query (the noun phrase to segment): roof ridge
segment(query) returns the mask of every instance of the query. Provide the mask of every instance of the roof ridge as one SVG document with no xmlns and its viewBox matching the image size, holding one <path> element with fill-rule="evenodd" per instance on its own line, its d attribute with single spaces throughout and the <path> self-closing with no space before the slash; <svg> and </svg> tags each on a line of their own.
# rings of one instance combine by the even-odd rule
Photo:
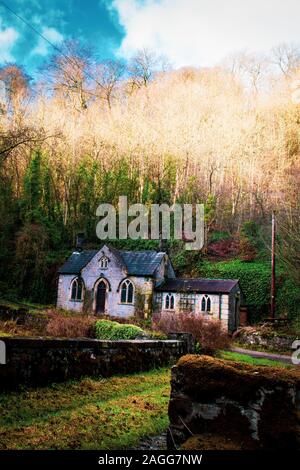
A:
<svg viewBox="0 0 300 470">
<path fill-rule="evenodd" d="M 181 280 L 200 280 L 198 279 L 205 280 L 212 280 L 217 281 L 215 280 L 226 281 L 239 281 L 239 279 L 224 278 L 220 278 L 204 277 L 193 277 L 185 278 L 181 277 L 177 277 L 174 279 Z"/>
<path fill-rule="evenodd" d="M 166 254 L 166 252 L 158 252 L 155 250 L 146 250 L 148 249 L 142 250 L 129 250 L 119 249 L 121 250 L 117 250 L 122 253 L 122 252 L 125 253 L 123 252 L 130 253 L 151 253 L 162 254 Z"/>
<path fill-rule="evenodd" d="M 204 292 L 211 293 L 215 292 L 220 293 L 229 293 L 239 282 L 239 280 L 233 279 L 220 279 L 198 278 L 166 278 L 164 282 L 156 286 L 155 288 L 162 291 L 166 290 L 182 292 Z"/>
</svg>

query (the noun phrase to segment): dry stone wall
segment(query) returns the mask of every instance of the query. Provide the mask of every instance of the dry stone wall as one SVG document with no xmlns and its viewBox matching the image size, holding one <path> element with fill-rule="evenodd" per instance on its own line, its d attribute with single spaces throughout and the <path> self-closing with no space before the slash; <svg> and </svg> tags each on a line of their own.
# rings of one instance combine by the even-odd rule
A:
<svg viewBox="0 0 300 470">
<path fill-rule="evenodd" d="M 181 336 L 179 340 L 143 340 L 121 341 L 105 341 L 89 339 L 61 339 L 15 338 L 0 337 L 6 348 L 6 364 L 0 364 L 0 391 L 25 385 L 29 386 L 44 385 L 50 383 L 79 378 L 85 376 L 107 377 L 117 374 L 126 374 L 149 370 L 153 368 L 174 364 L 179 358 L 190 350 L 191 343 Z"/>
</svg>

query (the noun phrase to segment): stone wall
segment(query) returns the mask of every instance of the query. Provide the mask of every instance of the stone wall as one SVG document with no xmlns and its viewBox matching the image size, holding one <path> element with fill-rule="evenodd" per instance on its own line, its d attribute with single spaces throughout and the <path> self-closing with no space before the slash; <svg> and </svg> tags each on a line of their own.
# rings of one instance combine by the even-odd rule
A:
<svg viewBox="0 0 300 470">
<path fill-rule="evenodd" d="M 175 363 L 178 358 L 188 352 L 188 344 L 185 340 L 166 340 L 162 341 L 154 340 L 112 341 L 69 339 L 44 339 L 22 338 L 0 338 L 6 344 L 6 365 L 0 365 L 0 390 L 10 389 L 25 385 L 31 386 L 40 385 L 88 376 L 97 376 L 106 377 L 118 374 L 127 374 L 142 371 Z"/>
<path fill-rule="evenodd" d="M 171 395 L 169 407 L 170 429 L 168 433 L 168 448 L 181 447 L 188 449 L 197 449 L 208 450 L 217 448 L 222 449 L 300 449 L 300 423 L 299 419 L 300 401 L 300 375 L 299 371 L 260 366 L 254 366 L 228 361 L 224 361 L 206 356 L 187 355 L 181 358 L 177 364 L 172 368 Z"/>
<path fill-rule="evenodd" d="M 253 327 L 249 326 L 241 328 L 234 334 L 234 338 L 240 343 L 246 346 L 258 347 L 266 350 L 279 352 L 283 353 L 292 352 L 292 345 L 295 340 L 300 338 L 295 335 L 289 335 L 277 332 L 269 327 Z"/>
</svg>

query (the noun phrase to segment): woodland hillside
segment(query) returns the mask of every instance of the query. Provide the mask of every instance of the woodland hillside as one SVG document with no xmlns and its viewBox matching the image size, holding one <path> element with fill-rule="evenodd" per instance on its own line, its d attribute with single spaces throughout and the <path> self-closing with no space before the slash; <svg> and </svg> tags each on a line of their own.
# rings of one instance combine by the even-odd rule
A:
<svg viewBox="0 0 300 470">
<path fill-rule="evenodd" d="M 236 258 L 249 267 L 249 263 L 269 263 L 270 221 L 272 209 L 277 211 L 278 233 L 277 243 L 279 282 L 287 282 L 283 297 L 293 295 L 295 316 L 300 296 L 299 292 L 300 148 L 300 54 L 293 46 L 282 45 L 271 52 L 269 57 L 257 57 L 244 53 L 228 59 L 215 68 L 185 68 L 174 71 L 165 59 L 148 50 L 142 50 L 127 63 L 111 60 L 99 63 L 90 50 L 73 42 L 64 45 L 61 53 L 54 55 L 33 80 L 15 64 L 7 64 L 0 69 L 0 297 L 27 299 L 44 303 L 55 299 L 55 275 L 57 267 L 73 248 L 76 233 L 84 231 L 88 245 L 97 245 L 95 229 L 97 207 L 102 201 L 117 204 L 119 195 L 127 195 L 129 203 L 205 203 L 207 238 L 203 253 L 185 255 L 179 243 L 171 244 L 179 274 L 203 274 L 203 258 L 213 261 Z M 130 248 L 153 247 L 155 242 L 131 243 Z M 188 264 L 186 256 L 192 257 Z M 281 313 L 290 313 L 283 308 Z"/>
</svg>

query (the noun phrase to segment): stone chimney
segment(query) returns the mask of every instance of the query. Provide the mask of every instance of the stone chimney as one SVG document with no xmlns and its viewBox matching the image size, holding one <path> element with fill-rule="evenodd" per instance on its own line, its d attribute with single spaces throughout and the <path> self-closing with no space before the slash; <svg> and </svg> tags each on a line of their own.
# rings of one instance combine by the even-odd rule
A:
<svg viewBox="0 0 300 470">
<path fill-rule="evenodd" d="M 83 245 L 85 240 L 84 235 L 85 234 L 81 232 L 76 235 L 76 251 L 81 252 L 83 249 Z"/>
</svg>

